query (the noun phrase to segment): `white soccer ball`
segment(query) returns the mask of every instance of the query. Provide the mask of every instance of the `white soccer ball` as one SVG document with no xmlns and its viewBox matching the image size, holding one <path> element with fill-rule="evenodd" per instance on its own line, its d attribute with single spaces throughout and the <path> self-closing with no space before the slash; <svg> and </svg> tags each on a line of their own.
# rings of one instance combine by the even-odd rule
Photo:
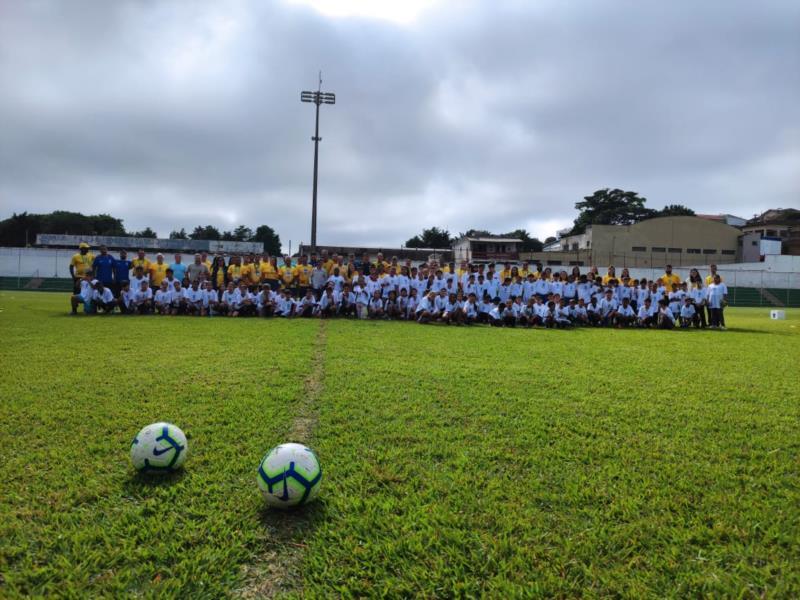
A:
<svg viewBox="0 0 800 600">
<path fill-rule="evenodd" d="M 188 445 L 186 437 L 182 430 L 173 424 L 162 422 L 157 422 L 144 427 L 136 436 L 131 445 L 131 459 L 135 468 L 141 472 L 150 473 L 167 473 L 177 470 L 185 461 L 188 450 Z"/>
<path fill-rule="evenodd" d="M 260 463 L 257 476 L 257 483 L 268 504 L 273 507 L 286 508 L 307 503 L 314 499 L 319 491 L 322 476 L 322 472 L 318 459 L 311 449 L 299 443 L 286 443 L 275 447 L 267 453 Z"/>
</svg>

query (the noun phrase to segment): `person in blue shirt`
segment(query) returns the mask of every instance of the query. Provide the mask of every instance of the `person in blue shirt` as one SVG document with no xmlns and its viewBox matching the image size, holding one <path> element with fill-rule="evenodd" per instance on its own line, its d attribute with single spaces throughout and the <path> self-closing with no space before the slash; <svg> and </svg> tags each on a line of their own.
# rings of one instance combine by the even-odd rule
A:
<svg viewBox="0 0 800 600">
<path fill-rule="evenodd" d="M 114 271 L 115 259 L 110 255 L 108 253 L 107 247 L 103 245 L 104 246 L 100 246 L 100 254 L 96 256 L 93 262 L 93 266 L 94 278 L 103 283 L 103 285 L 110 288 L 113 286 L 114 278 Z"/>
<path fill-rule="evenodd" d="M 182 254 L 174 254 L 175 262 L 169 266 L 173 270 L 173 274 L 176 279 L 182 283 L 184 279 L 187 267 L 182 262 Z"/>
<path fill-rule="evenodd" d="M 130 270 L 132 266 L 132 262 L 127 259 L 127 253 L 124 249 L 119 252 L 120 258 L 114 261 L 114 282 L 113 291 L 116 298 L 118 298 L 123 285 L 130 282 Z"/>
</svg>

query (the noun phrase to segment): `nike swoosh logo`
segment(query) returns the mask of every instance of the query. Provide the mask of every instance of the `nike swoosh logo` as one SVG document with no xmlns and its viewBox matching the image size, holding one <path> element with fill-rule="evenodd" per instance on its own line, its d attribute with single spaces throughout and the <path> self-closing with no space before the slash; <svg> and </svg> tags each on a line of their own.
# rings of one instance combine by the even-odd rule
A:
<svg viewBox="0 0 800 600">
<path fill-rule="evenodd" d="M 164 454 L 174 449 L 174 447 L 172 447 L 165 449 L 161 450 L 157 449 L 154 448 L 153 452 L 154 456 L 159 456 Z"/>
</svg>

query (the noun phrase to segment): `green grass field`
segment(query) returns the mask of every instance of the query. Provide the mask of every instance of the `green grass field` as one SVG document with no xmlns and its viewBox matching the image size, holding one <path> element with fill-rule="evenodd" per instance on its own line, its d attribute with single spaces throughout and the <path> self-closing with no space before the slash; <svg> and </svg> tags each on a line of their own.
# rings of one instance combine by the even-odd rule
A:
<svg viewBox="0 0 800 600">
<path fill-rule="evenodd" d="M 5 292 L 0 293 L 0 598 L 31 595 L 200 597 L 281 595 L 298 596 L 453 596 L 798 597 L 800 586 L 800 311 L 789 311 L 786 321 L 770 321 L 767 309 L 728 309 L 729 331 L 503 330 L 388 323 L 134 317 L 69 317 L 64 294 Z M 262 454 L 290 436 L 312 445 L 322 461 L 325 476 L 319 500 L 291 514 L 266 509 L 254 482 Z M 186 431 L 191 449 L 183 472 L 161 479 L 136 475 L 127 458 L 131 440 L 140 427 L 157 419 L 174 422 Z"/>
</svg>

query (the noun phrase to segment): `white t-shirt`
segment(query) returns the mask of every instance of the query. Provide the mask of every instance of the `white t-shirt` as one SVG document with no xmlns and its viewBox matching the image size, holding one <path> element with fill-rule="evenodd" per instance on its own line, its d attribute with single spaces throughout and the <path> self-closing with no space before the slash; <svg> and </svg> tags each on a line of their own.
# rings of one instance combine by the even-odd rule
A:
<svg viewBox="0 0 800 600">
<path fill-rule="evenodd" d="M 712 283 L 707 288 L 707 299 L 709 307 L 715 309 L 722 308 L 723 297 L 727 295 L 727 286 L 723 283 L 718 284 Z"/>
</svg>

